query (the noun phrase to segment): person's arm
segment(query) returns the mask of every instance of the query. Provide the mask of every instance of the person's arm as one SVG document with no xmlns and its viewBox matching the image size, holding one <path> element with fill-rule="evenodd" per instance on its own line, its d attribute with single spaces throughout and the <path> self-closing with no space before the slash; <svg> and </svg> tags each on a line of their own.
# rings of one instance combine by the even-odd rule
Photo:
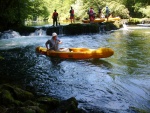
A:
<svg viewBox="0 0 150 113">
<path fill-rule="evenodd" d="M 59 44 L 62 44 L 62 41 L 59 41 Z"/>
<path fill-rule="evenodd" d="M 48 51 L 48 40 L 45 44 L 45 45 Z"/>
<path fill-rule="evenodd" d="M 58 40 L 58 44 L 61 44 L 63 42 L 61 40 L 57 39 Z"/>
<path fill-rule="evenodd" d="M 52 15 L 52 20 L 54 17 L 54 12 Z"/>
</svg>

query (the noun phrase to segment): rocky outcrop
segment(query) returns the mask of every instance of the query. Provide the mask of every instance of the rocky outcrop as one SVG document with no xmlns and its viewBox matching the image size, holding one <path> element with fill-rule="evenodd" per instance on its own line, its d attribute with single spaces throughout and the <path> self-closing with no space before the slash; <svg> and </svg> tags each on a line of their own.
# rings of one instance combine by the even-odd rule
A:
<svg viewBox="0 0 150 113">
<path fill-rule="evenodd" d="M 81 109 L 78 108 L 78 103 L 76 99 L 74 97 L 70 98 L 67 100 L 60 101 L 60 100 L 54 98 L 42 96 L 38 97 L 40 96 L 33 95 L 33 93 L 23 90 L 17 87 L 12 86 L 4 84 L 0 86 L 0 113 L 85 113 L 85 111 Z"/>
<path fill-rule="evenodd" d="M 112 30 L 116 30 L 117 29 L 121 27 L 119 26 L 121 26 L 119 22 L 117 23 L 118 22 L 111 23 L 113 22 L 106 22 L 104 23 L 98 23 L 100 24 L 96 23 L 82 24 L 70 24 L 65 26 L 61 26 L 61 25 L 57 27 L 51 27 L 47 28 L 46 34 L 49 35 L 50 35 L 54 32 L 57 32 L 59 34 L 74 35 L 84 34 L 97 33 L 104 32 Z"/>
</svg>

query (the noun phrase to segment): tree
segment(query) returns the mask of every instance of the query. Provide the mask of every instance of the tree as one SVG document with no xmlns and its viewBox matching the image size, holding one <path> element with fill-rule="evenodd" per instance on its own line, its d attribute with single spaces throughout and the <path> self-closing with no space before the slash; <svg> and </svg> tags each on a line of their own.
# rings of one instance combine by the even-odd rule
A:
<svg viewBox="0 0 150 113">
<path fill-rule="evenodd" d="M 19 26 L 24 24 L 24 20 L 27 18 L 29 18 L 39 16 L 47 16 L 48 12 L 47 7 L 46 9 L 44 2 L 45 4 L 44 0 L 1 0 L 0 3 L 1 10 L 0 11 L 0 25 L 7 28 L 11 26 Z"/>
</svg>

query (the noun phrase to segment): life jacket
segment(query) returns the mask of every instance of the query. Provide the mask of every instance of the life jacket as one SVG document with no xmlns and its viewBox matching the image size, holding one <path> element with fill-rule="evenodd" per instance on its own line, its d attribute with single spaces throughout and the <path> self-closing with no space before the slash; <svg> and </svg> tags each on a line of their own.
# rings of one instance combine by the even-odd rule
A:
<svg viewBox="0 0 150 113">
<path fill-rule="evenodd" d="M 57 18 L 58 14 L 59 13 L 55 12 L 53 14 L 53 18 Z"/>
<path fill-rule="evenodd" d="M 93 15 L 94 13 L 93 9 L 90 9 L 89 12 L 90 15 Z"/>
<path fill-rule="evenodd" d="M 74 14 L 74 10 L 72 8 L 71 13 L 72 14 Z"/>
</svg>

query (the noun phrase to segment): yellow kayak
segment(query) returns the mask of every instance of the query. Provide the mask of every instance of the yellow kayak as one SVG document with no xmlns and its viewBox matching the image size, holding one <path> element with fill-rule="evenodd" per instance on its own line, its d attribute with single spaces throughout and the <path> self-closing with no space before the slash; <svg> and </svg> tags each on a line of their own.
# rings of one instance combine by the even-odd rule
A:
<svg viewBox="0 0 150 113">
<path fill-rule="evenodd" d="M 122 19 L 119 17 L 109 17 L 108 20 L 108 22 L 114 22 L 118 20 L 118 21 Z M 107 20 L 107 18 L 105 18 L 105 23 Z"/>
<path fill-rule="evenodd" d="M 105 18 L 98 18 L 94 19 L 93 23 L 100 23 L 105 21 Z M 89 18 L 88 20 L 82 20 L 83 23 L 90 23 L 90 22 Z"/>
<path fill-rule="evenodd" d="M 111 48 L 100 48 L 96 49 L 80 48 L 64 48 L 60 49 L 60 51 L 47 50 L 47 48 L 43 47 L 37 47 L 36 50 L 36 52 L 38 52 L 47 56 L 52 57 L 60 58 L 69 59 L 83 59 L 98 58 L 106 58 L 111 56 L 115 53 L 114 52 Z"/>
</svg>

